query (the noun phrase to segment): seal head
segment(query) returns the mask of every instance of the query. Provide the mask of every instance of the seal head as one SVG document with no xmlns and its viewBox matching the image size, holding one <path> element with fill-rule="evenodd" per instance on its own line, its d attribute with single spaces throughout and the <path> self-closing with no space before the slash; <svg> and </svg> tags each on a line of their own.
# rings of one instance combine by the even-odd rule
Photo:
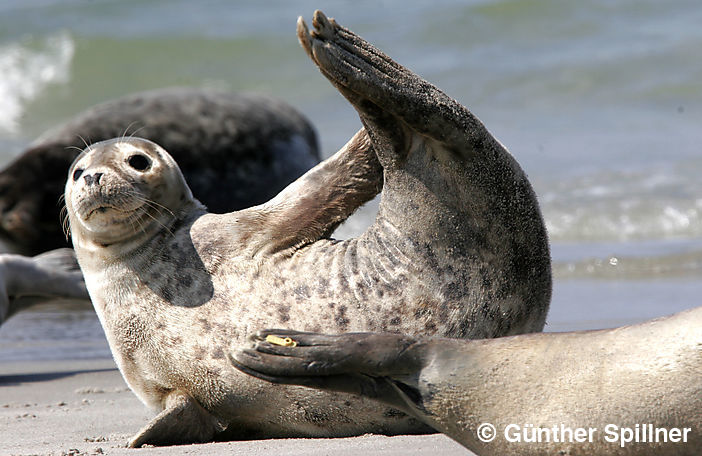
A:
<svg viewBox="0 0 702 456">
<path fill-rule="evenodd" d="M 105 246 L 125 242 L 136 236 L 140 239 L 168 227 L 170 223 L 186 202 L 196 203 L 179 168 L 171 157 L 157 144 L 141 138 L 119 138 L 97 143 L 88 147 L 76 160 L 70 169 L 66 187 L 67 208 L 71 221 L 71 228 L 74 232 L 74 241 L 99 244 Z"/>
</svg>

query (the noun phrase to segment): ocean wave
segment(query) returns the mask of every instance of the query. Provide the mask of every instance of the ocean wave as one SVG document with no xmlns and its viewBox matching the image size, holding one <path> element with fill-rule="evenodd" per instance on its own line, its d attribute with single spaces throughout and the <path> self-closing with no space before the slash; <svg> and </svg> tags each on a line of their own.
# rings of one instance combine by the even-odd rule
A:
<svg viewBox="0 0 702 456">
<path fill-rule="evenodd" d="M 20 125 L 20 120 L 27 104 L 37 98 L 50 84 L 65 83 L 70 79 L 70 65 L 75 52 L 75 43 L 67 32 L 60 32 L 40 40 L 30 39 L 19 42 L 0 45 L 0 130 L 10 134 L 16 133 Z"/>
<path fill-rule="evenodd" d="M 592 175 L 570 180 L 545 184 L 549 188 L 541 195 L 541 204 L 550 238 L 555 241 L 598 241 L 609 240 L 620 241 L 654 239 L 693 238 L 702 236 L 702 194 L 697 177 L 702 169 L 702 163 L 688 163 L 674 169 L 658 171 L 649 170 Z"/>
</svg>

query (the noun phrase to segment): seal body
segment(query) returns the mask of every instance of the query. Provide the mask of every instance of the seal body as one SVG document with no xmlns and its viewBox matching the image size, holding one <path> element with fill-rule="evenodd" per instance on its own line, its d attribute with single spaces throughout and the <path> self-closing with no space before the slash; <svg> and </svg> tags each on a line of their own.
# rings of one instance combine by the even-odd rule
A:
<svg viewBox="0 0 702 456">
<path fill-rule="evenodd" d="M 76 160 L 70 170 L 65 195 L 74 247 L 91 297 L 119 367 L 131 388 L 145 403 L 163 411 L 129 443 L 133 446 L 207 440 L 215 437 L 349 436 L 367 432 L 399 433 L 424 432 L 430 429 L 413 418 L 350 395 L 335 397 L 302 389 L 275 387 L 240 373 L 227 361 L 226 350 L 243 342 L 252 329 L 271 325 L 330 331 L 387 331 L 455 337 L 489 337 L 541 330 L 550 298 L 550 261 L 544 225 L 530 184 L 516 162 L 469 111 L 350 32 L 316 12 L 312 34 L 300 20 L 297 31 L 302 44 L 322 71 L 357 108 L 364 126 L 336 155 L 322 162 L 265 204 L 226 214 L 210 214 L 194 199 L 173 159 L 158 145 L 139 138 L 123 138 L 91 145 Z M 379 214 L 371 227 L 359 238 L 337 241 L 327 236 L 357 208 L 382 190 Z"/>
<path fill-rule="evenodd" d="M 552 454 L 575 455 L 697 455 L 702 444 L 702 306 L 669 317 L 609 330 L 531 334 L 487 340 L 468 340 L 418 338 L 389 334 L 358 333 L 329 336 L 291 331 L 268 330 L 258 333 L 255 348 L 236 352 L 232 358 L 236 366 L 257 377 L 280 383 L 305 385 L 326 390 L 350 392 L 373 398 L 401 409 L 456 440 L 479 455 L 535 455 Z M 297 345 L 293 347 L 278 346 L 265 341 L 268 334 L 291 338 Z M 485 425 L 492 425 L 494 434 L 480 432 Z"/>
<path fill-rule="evenodd" d="M 265 202 L 319 161 L 317 138 L 313 128 L 304 116 L 282 101 L 259 95 L 190 88 L 169 88 L 138 93 L 100 104 L 81 113 L 66 123 L 44 134 L 0 173 L 0 233 L 18 252 L 30 255 L 68 245 L 61 229 L 59 199 L 62 194 L 68 168 L 86 144 L 138 132 L 139 136 L 158 142 L 176 158 L 194 194 L 213 212 L 229 212 Z"/>
</svg>

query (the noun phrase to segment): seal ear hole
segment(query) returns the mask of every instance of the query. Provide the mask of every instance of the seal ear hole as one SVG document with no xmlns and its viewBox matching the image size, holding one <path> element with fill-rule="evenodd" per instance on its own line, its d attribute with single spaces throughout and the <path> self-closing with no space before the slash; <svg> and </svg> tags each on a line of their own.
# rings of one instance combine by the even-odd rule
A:
<svg viewBox="0 0 702 456">
<path fill-rule="evenodd" d="M 79 169 L 81 168 L 75 170 L 72 177 L 73 179 L 73 181 L 77 181 L 79 179 L 83 172 L 83 169 Z"/>
<path fill-rule="evenodd" d="M 134 154 L 127 159 L 127 163 L 134 169 L 138 171 L 146 171 L 151 165 L 151 161 L 145 156 L 141 154 Z"/>
</svg>

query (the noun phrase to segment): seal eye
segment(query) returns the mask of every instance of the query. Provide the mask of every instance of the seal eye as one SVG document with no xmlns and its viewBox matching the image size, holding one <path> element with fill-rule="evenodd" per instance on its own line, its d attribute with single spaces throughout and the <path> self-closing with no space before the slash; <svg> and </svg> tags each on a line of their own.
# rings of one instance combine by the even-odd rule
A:
<svg viewBox="0 0 702 456">
<path fill-rule="evenodd" d="M 139 154 L 136 154 L 129 157 L 127 161 L 130 166 L 134 169 L 138 171 L 144 171 L 149 168 L 151 163 L 149 159 L 143 155 Z"/>
<path fill-rule="evenodd" d="M 79 179 L 83 172 L 83 169 L 76 169 L 73 174 L 72 179 L 73 177 L 73 181 L 77 181 Z"/>
</svg>

